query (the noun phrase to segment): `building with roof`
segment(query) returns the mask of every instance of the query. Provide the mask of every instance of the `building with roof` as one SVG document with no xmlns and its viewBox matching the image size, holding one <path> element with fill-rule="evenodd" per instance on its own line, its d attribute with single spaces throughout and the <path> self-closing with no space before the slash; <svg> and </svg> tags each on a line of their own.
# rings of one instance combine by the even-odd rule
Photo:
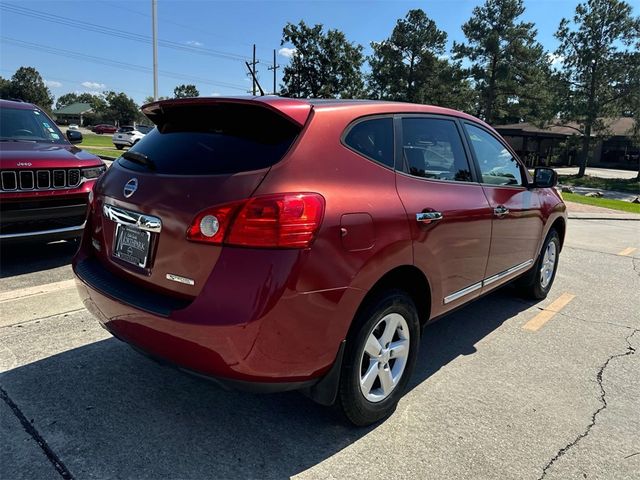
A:
<svg viewBox="0 0 640 480">
<path fill-rule="evenodd" d="M 84 116 L 93 112 L 91 104 L 77 102 L 53 111 L 54 116 L 57 123 L 66 125 L 71 124 L 76 124 L 83 127 L 84 121 Z"/>
<path fill-rule="evenodd" d="M 529 123 L 522 123 L 493 126 L 502 135 L 526 164 L 530 167 L 544 165 L 549 166 L 576 165 L 581 146 L 580 141 L 583 135 L 582 131 L 576 122 L 561 123 L 541 128 Z M 617 117 L 601 119 L 606 128 L 605 136 L 599 137 L 593 132 L 593 155 L 589 161 L 589 166 L 632 169 L 637 170 L 640 159 L 640 145 L 634 141 L 631 134 L 635 124 L 635 119 L 630 117 Z"/>
</svg>

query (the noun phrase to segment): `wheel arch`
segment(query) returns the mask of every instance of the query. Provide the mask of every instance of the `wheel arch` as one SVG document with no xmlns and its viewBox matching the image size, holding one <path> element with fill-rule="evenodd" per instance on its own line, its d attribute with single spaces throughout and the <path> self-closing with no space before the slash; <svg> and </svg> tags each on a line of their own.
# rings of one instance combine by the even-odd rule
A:
<svg viewBox="0 0 640 480">
<path fill-rule="evenodd" d="M 408 293 L 414 302 L 416 306 L 421 325 L 426 324 L 431 316 L 431 286 L 426 276 L 420 269 L 413 265 L 403 265 L 394 268 L 387 272 L 374 283 L 361 302 L 355 314 L 354 319 L 357 318 L 361 311 L 378 295 L 384 291 L 392 289 L 400 289 Z M 351 322 L 350 331 L 354 326 L 355 322 Z"/>
<path fill-rule="evenodd" d="M 566 231 L 566 222 L 563 217 L 559 217 L 554 220 L 549 229 L 549 231 L 554 228 L 557 232 L 560 240 L 560 249 L 562 249 L 564 243 Z"/>
</svg>

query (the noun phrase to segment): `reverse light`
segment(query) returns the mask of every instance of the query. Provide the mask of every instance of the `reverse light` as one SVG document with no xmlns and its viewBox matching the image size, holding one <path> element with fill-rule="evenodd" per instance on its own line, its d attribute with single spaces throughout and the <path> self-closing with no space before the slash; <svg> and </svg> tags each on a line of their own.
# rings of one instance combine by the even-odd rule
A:
<svg viewBox="0 0 640 480">
<path fill-rule="evenodd" d="M 200 230 L 203 235 L 208 238 L 213 237 L 219 230 L 220 225 L 218 220 L 216 216 L 212 215 L 205 215 L 200 222 Z"/>
<path fill-rule="evenodd" d="M 321 195 L 314 193 L 287 193 L 261 196 L 208 209 L 198 214 L 187 231 L 188 240 L 217 244 L 263 248 L 305 248 L 311 245 L 321 224 L 324 213 L 325 201 Z M 213 232 L 214 221 L 207 217 L 214 217 L 217 221 L 217 230 L 210 236 L 206 234 Z"/>
</svg>

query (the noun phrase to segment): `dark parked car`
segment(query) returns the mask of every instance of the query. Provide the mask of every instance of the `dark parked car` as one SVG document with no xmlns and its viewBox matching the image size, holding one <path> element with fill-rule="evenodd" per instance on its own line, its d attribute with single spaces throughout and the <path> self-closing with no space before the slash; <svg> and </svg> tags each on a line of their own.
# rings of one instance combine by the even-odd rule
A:
<svg viewBox="0 0 640 480">
<path fill-rule="evenodd" d="M 99 134 L 107 133 L 111 134 L 115 133 L 118 129 L 118 128 L 112 125 L 106 124 L 101 124 L 93 127 L 92 132 Z"/>
<path fill-rule="evenodd" d="M 38 107 L 28 103 L 0 100 L 0 241 L 22 241 L 26 239 L 55 240 L 77 237 L 82 233 L 87 212 L 89 194 L 97 177 L 103 173 L 106 167 L 99 158 L 72 145 L 82 141 L 82 134 L 76 130 L 68 130 L 67 140 L 52 120 Z"/>
<path fill-rule="evenodd" d="M 266 97 L 257 99 L 205 98 L 160 101 L 143 106 L 143 112 L 158 126 L 121 157 L 97 183 L 85 233 L 73 265 L 83 303 L 112 334 L 149 355 L 236 388 L 269 392 L 299 389 L 323 405 L 337 403 L 353 423 L 364 426 L 392 413 L 414 369 L 422 326 L 516 278 L 521 291 L 532 298 L 545 298 L 553 282 L 566 229 L 565 205 L 553 187 L 557 176 L 551 169 L 537 169 L 533 178 L 502 138 L 488 125 L 464 113 L 438 107 L 369 101 L 307 100 Z"/>
</svg>

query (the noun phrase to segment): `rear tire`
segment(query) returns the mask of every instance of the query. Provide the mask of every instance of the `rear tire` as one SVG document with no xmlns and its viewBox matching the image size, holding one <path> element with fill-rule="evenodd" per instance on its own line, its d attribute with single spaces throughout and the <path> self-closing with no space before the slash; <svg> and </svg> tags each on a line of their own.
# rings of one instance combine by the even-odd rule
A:
<svg viewBox="0 0 640 480">
<path fill-rule="evenodd" d="M 558 233 L 555 229 L 551 229 L 546 238 L 538 258 L 531 270 L 517 281 L 516 286 L 521 294 L 527 298 L 539 300 L 546 298 L 553 284 L 557 270 L 560 250 L 560 241 Z"/>
<path fill-rule="evenodd" d="M 357 316 L 347 341 L 338 394 L 338 404 L 348 419 L 357 426 L 366 426 L 389 416 L 394 410 L 405 390 L 408 381 L 414 369 L 419 346 L 420 328 L 417 310 L 413 301 L 406 292 L 399 290 L 389 290 L 374 298 Z"/>
</svg>

